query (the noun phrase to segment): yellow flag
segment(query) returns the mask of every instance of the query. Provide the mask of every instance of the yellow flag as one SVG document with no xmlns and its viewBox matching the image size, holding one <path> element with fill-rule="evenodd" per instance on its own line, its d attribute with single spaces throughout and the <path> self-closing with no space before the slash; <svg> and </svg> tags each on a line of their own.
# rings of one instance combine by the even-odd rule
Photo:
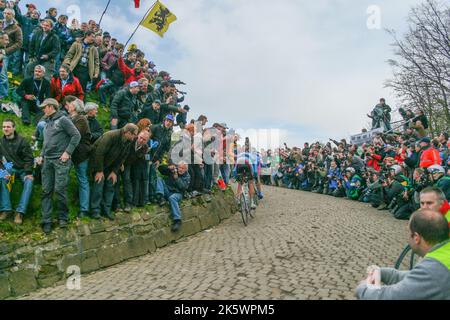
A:
<svg viewBox="0 0 450 320">
<path fill-rule="evenodd" d="M 149 13 L 141 23 L 141 25 L 153 31 L 162 37 L 167 30 L 170 24 L 176 20 L 176 16 L 167 9 L 161 2 L 157 1 L 152 9 Z"/>
</svg>

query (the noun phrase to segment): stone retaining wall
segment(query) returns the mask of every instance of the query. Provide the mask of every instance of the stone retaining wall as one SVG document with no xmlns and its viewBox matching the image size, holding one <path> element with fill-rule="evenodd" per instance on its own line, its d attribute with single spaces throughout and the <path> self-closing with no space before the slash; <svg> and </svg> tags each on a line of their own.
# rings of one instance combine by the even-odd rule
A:
<svg viewBox="0 0 450 320">
<path fill-rule="evenodd" d="M 0 299 L 22 295 L 32 291 L 66 281 L 71 275 L 74 270 L 79 270 L 82 274 L 98 270 L 119 263 L 128 259 L 151 253 L 172 242 L 210 228 L 217 225 L 223 220 L 230 217 L 236 210 L 233 193 L 230 189 L 224 192 L 220 191 L 211 196 L 205 195 L 183 202 L 182 208 L 183 220 L 182 228 L 176 233 L 170 232 L 169 210 L 167 206 L 162 208 L 155 206 L 147 207 L 129 214 L 123 213 L 116 214 L 116 221 L 95 220 L 88 222 L 77 222 L 77 226 L 66 229 L 58 229 L 41 241 L 22 240 L 11 243 L 0 243 Z"/>
</svg>

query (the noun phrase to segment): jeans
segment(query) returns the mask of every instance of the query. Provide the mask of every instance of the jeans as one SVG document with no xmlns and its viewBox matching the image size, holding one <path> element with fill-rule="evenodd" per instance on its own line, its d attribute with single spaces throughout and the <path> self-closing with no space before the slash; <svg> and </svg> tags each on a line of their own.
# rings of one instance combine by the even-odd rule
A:
<svg viewBox="0 0 450 320">
<path fill-rule="evenodd" d="M 88 177 L 88 160 L 86 160 L 75 166 L 76 173 L 78 184 L 79 193 L 80 209 L 81 212 L 88 212 L 89 210 L 90 193 L 90 189 Z"/>
<path fill-rule="evenodd" d="M 229 183 L 230 172 L 230 168 L 228 164 L 220 164 L 220 171 L 223 179 L 226 185 L 230 184 Z"/>
<path fill-rule="evenodd" d="M 163 179 L 159 177 L 158 176 L 157 183 L 156 192 L 161 195 L 165 197 L 164 198 L 168 200 L 171 208 L 171 212 L 172 218 L 174 221 L 181 220 L 181 213 L 179 205 L 179 202 L 182 200 L 183 196 L 181 193 L 171 192 L 168 189 Z"/>
<path fill-rule="evenodd" d="M 45 158 L 42 169 L 42 224 L 50 224 L 52 221 L 52 213 L 53 209 L 52 196 L 55 192 L 57 200 L 57 213 L 60 221 L 68 221 L 67 189 L 69 178 L 69 174 L 72 162 L 70 160 L 63 162 L 58 159 L 49 159 Z"/>
<path fill-rule="evenodd" d="M 114 194 L 114 185 L 111 179 L 106 180 L 111 172 L 104 171 L 104 178 L 99 182 L 94 181 L 92 189 L 91 200 L 91 214 L 99 214 L 103 211 L 107 215 L 111 215 L 111 208 L 113 200 Z"/>
<path fill-rule="evenodd" d="M 133 205 L 133 186 L 131 176 L 131 166 L 127 165 L 124 169 L 124 173 L 123 178 L 124 182 L 123 189 L 124 195 L 125 205 Z"/>
<path fill-rule="evenodd" d="M 24 52 L 23 49 L 19 49 L 9 56 L 9 57 L 10 62 L 8 68 L 11 73 L 15 76 L 20 75 L 22 71 L 23 61 L 23 56 Z"/>
<path fill-rule="evenodd" d="M 18 213 L 25 214 L 27 209 L 30 198 L 32 193 L 33 183 L 33 179 L 25 178 L 26 174 L 24 170 L 14 170 L 14 172 L 16 179 L 20 179 L 22 181 L 23 187 L 22 193 L 19 202 L 15 211 Z M 12 212 L 12 207 L 10 197 L 10 192 L 7 187 L 8 180 L 4 179 L 0 179 L 1 183 L 0 186 L 1 192 L 0 212 Z"/>
<path fill-rule="evenodd" d="M 8 96 L 8 91 L 9 87 L 8 80 L 8 76 L 7 72 L 8 66 L 8 57 L 5 55 L 3 59 L 3 65 L 0 74 L 0 99 L 2 99 Z"/>
</svg>

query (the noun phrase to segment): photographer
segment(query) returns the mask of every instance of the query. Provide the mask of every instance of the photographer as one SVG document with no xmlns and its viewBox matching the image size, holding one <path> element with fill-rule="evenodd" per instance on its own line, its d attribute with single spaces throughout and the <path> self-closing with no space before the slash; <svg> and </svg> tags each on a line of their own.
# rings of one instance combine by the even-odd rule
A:
<svg viewBox="0 0 450 320">
<path fill-rule="evenodd" d="M 22 97 L 19 103 L 22 110 L 22 123 L 27 126 L 31 124 L 31 112 L 35 112 L 35 117 L 34 122 L 36 123 L 43 117 L 43 113 L 38 106 L 40 105 L 40 102 L 50 97 L 50 82 L 44 78 L 45 71 L 45 67 L 38 65 L 34 69 L 34 76 L 29 78 L 24 79 L 16 90 L 17 94 Z"/>
<path fill-rule="evenodd" d="M 336 161 L 331 161 L 331 163 L 327 173 L 325 186 L 323 194 L 332 195 L 337 190 L 338 186 L 338 182 L 341 177 L 340 169 L 338 167 L 336 163 Z"/>
<path fill-rule="evenodd" d="M 157 180 L 156 195 L 159 205 L 162 206 L 166 203 L 165 199 L 169 201 L 173 222 L 171 230 L 175 232 L 179 230 L 181 226 L 181 213 L 179 204 L 183 197 L 183 194 L 187 189 L 190 183 L 190 176 L 188 172 L 188 165 L 183 162 L 179 162 L 178 165 L 173 165 L 165 166 L 165 165 L 158 167 L 159 172 L 164 176 L 164 178 L 158 177 Z"/>
<path fill-rule="evenodd" d="M 350 199 L 355 200 L 359 199 L 365 183 L 363 179 L 357 174 L 355 169 L 353 167 L 349 167 L 345 170 L 345 174 L 343 178 L 344 182 L 343 186 L 344 186 L 346 192 L 346 196 Z"/>
<path fill-rule="evenodd" d="M 440 188 L 444 193 L 447 200 L 450 200 L 450 177 L 445 175 L 445 170 L 442 166 L 438 165 L 433 165 L 428 168 L 428 172 L 429 174 L 430 180 L 434 185 L 436 187 Z"/>
</svg>

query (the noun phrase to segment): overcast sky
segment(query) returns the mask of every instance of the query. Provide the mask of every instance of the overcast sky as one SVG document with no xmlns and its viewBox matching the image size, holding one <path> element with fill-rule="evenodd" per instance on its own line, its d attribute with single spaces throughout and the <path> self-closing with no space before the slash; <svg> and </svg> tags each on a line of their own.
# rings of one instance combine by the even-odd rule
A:
<svg viewBox="0 0 450 320">
<path fill-rule="evenodd" d="M 307 1 L 293 0 L 161 0 L 178 18 L 170 27 L 164 38 L 141 26 L 131 42 L 144 49 L 146 56 L 155 62 L 158 70 L 168 70 L 174 79 L 180 79 L 189 84 L 182 88 L 188 91 L 187 102 L 191 107 L 190 117 L 196 117 L 201 114 L 207 115 L 211 122 L 225 122 L 231 127 L 238 129 L 279 129 L 282 142 L 299 145 L 306 141 L 348 137 L 358 132 L 369 123 L 366 115 L 382 96 L 393 107 L 397 107 L 391 92 L 383 87 L 384 82 L 392 73 L 385 61 L 392 57 L 391 39 L 383 28 L 392 28 L 402 34 L 407 28 L 406 17 L 411 7 L 422 2 L 418 0 L 324 0 Z M 147 9 L 153 4 L 154 0 L 141 0 L 141 9 L 135 9 L 133 0 L 112 0 L 101 26 L 124 43 Z M 67 11 L 79 5 L 82 20 L 99 19 L 107 0 L 84 1 L 68 0 L 39 0 L 34 2 L 41 10 L 55 5 L 61 13 L 73 14 Z M 374 27 L 374 11 L 368 15 L 368 8 L 374 5 L 380 9 L 380 29 L 369 29 L 367 23 Z"/>
</svg>

